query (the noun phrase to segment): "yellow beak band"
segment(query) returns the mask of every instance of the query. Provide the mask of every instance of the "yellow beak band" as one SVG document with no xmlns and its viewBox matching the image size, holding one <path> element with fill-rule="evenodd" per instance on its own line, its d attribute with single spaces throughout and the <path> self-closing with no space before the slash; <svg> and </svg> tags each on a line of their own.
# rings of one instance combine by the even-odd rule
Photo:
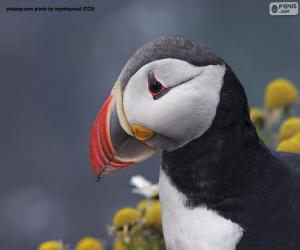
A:
<svg viewBox="0 0 300 250">
<path fill-rule="evenodd" d="M 132 124 L 134 125 L 130 125 L 131 128 L 135 138 L 138 140 L 143 141 L 151 138 L 154 134 L 154 132 L 153 131 L 149 129 L 136 124 Z"/>
<path fill-rule="evenodd" d="M 123 101 L 120 83 L 121 82 L 117 81 L 113 89 L 112 94 L 115 96 L 117 105 L 117 111 L 119 120 L 122 127 L 127 134 L 132 136 L 136 138 L 138 140 L 143 141 L 149 139 L 154 135 L 153 131 L 149 129 L 136 124 L 129 124 L 126 118 L 123 108 Z"/>
</svg>

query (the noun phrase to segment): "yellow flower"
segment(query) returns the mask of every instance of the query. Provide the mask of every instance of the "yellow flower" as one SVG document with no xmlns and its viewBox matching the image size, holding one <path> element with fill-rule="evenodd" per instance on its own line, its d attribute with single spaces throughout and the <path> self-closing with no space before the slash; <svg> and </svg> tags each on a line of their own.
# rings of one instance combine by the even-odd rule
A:
<svg viewBox="0 0 300 250">
<path fill-rule="evenodd" d="M 158 229 L 161 229 L 162 224 L 161 215 L 161 209 L 159 201 L 152 201 L 151 207 L 148 207 L 145 212 L 145 215 L 144 219 L 145 225 L 150 226 L 152 226 Z"/>
<path fill-rule="evenodd" d="M 150 207 L 152 203 L 152 201 L 147 199 L 145 199 L 141 201 L 137 204 L 137 209 L 142 212 L 144 213 L 148 207 Z"/>
<path fill-rule="evenodd" d="M 104 249 L 103 245 L 101 241 L 95 238 L 91 237 L 84 237 L 86 238 L 82 238 L 77 244 L 75 248 L 75 250 L 102 250 Z"/>
<path fill-rule="evenodd" d="M 125 244 L 120 240 L 115 240 L 113 246 L 113 250 L 127 250 L 127 248 Z"/>
<path fill-rule="evenodd" d="M 253 123 L 254 121 L 254 123 L 260 120 L 263 120 L 264 119 L 264 115 L 263 110 L 262 110 L 258 108 L 251 108 L 250 111 L 250 117 Z"/>
<path fill-rule="evenodd" d="M 279 135 L 279 141 L 280 141 L 291 138 L 293 136 L 297 133 L 300 132 L 300 118 L 295 117 L 291 117 L 291 118 L 286 119 L 283 123 L 280 128 Z"/>
<path fill-rule="evenodd" d="M 300 132 L 298 133 L 297 133 L 291 138 L 293 138 L 299 141 L 300 143 Z"/>
<path fill-rule="evenodd" d="M 300 153 L 300 141 L 296 138 L 290 138 L 292 139 L 283 140 L 285 141 L 280 142 L 277 148 L 277 151 L 287 152 L 292 153 Z"/>
<path fill-rule="evenodd" d="M 115 215 L 113 219 L 113 225 L 114 227 L 118 227 L 126 225 L 134 224 L 135 223 L 139 220 L 141 216 L 141 212 L 138 210 L 134 208 L 122 208 L 124 209 L 120 209 Z"/>
<path fill-rule="evenodd" d="M 299 99 L 299 96 L 298 91 L 295 87 L 289 80 L 283 78 L 279 78 L 270 82 L 266 88 L 265 95 L 265 105 L 267 109 L 282 108 L 289 106 L 296 103 Z"/>
<path fill-rule="evenodd" d="M 49 241 L 42 243 L 38 248 L 38 250 L 63 250 L 63 246 L 62 242 L 58 241 Z"/>
</svg>

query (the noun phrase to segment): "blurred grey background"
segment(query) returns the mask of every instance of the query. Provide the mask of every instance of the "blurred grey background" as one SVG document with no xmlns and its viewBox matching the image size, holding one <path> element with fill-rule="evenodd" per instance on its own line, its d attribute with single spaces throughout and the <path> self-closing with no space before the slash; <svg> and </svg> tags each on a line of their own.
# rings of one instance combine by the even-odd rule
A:
<svg viewBox="0 0 300 250">
<path fill-rule="evenodd" d="M 155 182 L 158 178 L 160 154 L 143 163 L 112 175 L 97 184 L 91 173 L 88 150 L 89 133 L 95 116 L 111 89 L 123 65 L 134 51 L 145 42 L 164 34 L 178 34 L 206 44 L 214 49 L 227 60 L 241 80 L 246 90 L 251 106 L 263 105 L 263 93 L 265 86 L 271 79 L 281 76 L 287 77 L 299 87 L 300 79 L 299 61 L 300 49 L 300 16 L 288 17 L 271 17 L 268 13 L 269 1 L 205 1 L 201 0 L 189 1 L 144 1 L 140 0 L 98 1 L 0 1 L 0 104 L 1 124 L 0 137 L 1 141 L 0 176 L 0 244 L 2 250 L 33 250 L 42 241 L 52 239 L 60 239 L 73 245 L 81 237 L 89 235 L 109 240 L 106 231 L 106 225 L 110 224 L 114 212 L 124 206 L 132 206 L 142 197 L 132 194 L 128 182 L 132 175 L 141 174 Z M 9 6 L 33 7 L 38 6 L 74 6 L 90 5 L 95 6 L 95 13 L 27 13 L 5 12 L 5 8 Z"/>
</svg>

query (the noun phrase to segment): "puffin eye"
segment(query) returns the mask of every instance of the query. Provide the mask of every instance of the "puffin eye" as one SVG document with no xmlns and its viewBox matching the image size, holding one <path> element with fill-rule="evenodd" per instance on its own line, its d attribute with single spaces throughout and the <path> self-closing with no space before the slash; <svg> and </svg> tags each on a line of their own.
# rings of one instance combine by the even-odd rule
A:
<svg viewBox="0 0 300 250">
<path fill-rule="evenodd" d="M 162 85 L 155 77 L 153 72 L 150 72 L 148 75 L 148 89 L 152 96 L 154 97 L 158 97 L 158 95 L 162 93 L 164 89 L 165 91 L 166 89 L 167 88 Z"/>
</svg>

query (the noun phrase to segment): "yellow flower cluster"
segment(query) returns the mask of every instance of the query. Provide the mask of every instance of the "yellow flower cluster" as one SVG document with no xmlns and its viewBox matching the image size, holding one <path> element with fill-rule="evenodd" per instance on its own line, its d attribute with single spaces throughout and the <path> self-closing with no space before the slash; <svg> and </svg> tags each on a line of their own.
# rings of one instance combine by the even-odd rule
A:
<svg viewBox="0 0 300 250">
<path fill-rule="evenodd" d="M 113 244 L 113 250 L 165 250 L 162 232 L 162 227 L 160 202 L 154 198 L 152 199 L 147 199 L 140 201 L 135 207 L 125 207 L 116 212 L 112 221 L 112 231 L 115 236 L 115 240 Z M 103 243 L 98 239 L 90 237 L 84 237 L 75 246 L 74 250 L 104 250 Z M 39 246 L 38 250 L 70 250 L 59 241 L 48 241 L 43 243 Z"/>
<path fill-rule="evenodd" d="M 127 207 L 129 208 L 123 208 L 118 211 L 115 215 L 113 219 L 113 226 L 117 228 L 120 227 L 128 225 L 133 225 L 138 222 L 141 217 L 141 212 L 137 209 Z"/>
<path fill-rule="evenodd" d="M 38 247 L 38 250 L 63 250 L 64 248 L 62 242 L 58 241 L 47 241 L 43 243 Z"/>
<path fill-rule="evenodd" d="M 98 239 L 91 237 L 86 237 L 82 239 L 76 244 L 75 250 L 103 250 L 104 248 L 102 242 Z"/>
<path fill-rule="evenodd" d="M 104 248 L 102 242 L 98 239 L 91 237 L 85 237 L 80 240 L 75 247 L 75 250 L 104 250 Z M 62 242 L 58 241 L 47 241 L 43 243 L 38 247 L 38 250 L 65 250 L 70 249 L 65 246 L 64 246 Z"/>
<path fill-rule="evenodd" d="M 118 211 L 115 215 L 113 219 L 113 226 L 116 228 L 122 227 L 127 225 L 128 226 L 133 226 L 137 224 L 141 223 L 147 226 L 152 226 L 158 229 L 162 228 L 161 227 L 161 213 L 160 202 L 157 200 L 147 200 L 147 199 L 138 203 L 136 208 L 123 208 Z"/>
<path fill-rule="evenodd" d="M 279 78 L 274 80 L 270 82 L 266 88 L 265 95 L 265 105 L 268 110 L 273 109 L 281 108 L 285 108 L 295 104 L 300 101 L 299 100 L 299 95 L 298 91 L 294 85 L 293 84 L 293 83 L 288 80 L 283 78 Z"/>
<path fill-rule="evenodd" d="M 161 211 L 160 202 L 158 201 L 153 201 L 151 206 L 147 207 L 145 210 L 144 221 L 146 226 L 154 227 L 155 228 L 160 230 L 162 228 Z"/>
<path fill-rule="evenodd" d="M 162 235 L 162 227 L 161 214 L 160 201 L 153 199 L 146 199 L 139 202 L 136 206 L 136 208 L 123 208 L 116 212 L 112 224 L 116 239 L 114 243 L 114 250 L 137 249 L 143 250 L 144 249 L 153 249 L 148 247 L 154 243 L 150 241 L 156 241 L 155 245 L 156 244 L 160 244 L 163 240 Z M 156 249 L 162 249 L 161 248 L 154 248 Z"/>
<path fill-rule="evenodd" d="M 258 134 L 265 143 L 266 144 L 277 148 L 278 151 L 293 152 L 299 153 L 298 144 L 296 138 L 292 138 L 296 133 L 300 132 L 300 118 L 296 117 L 291 117 L 293 107 L 299 106 L 300 102 L 299 92 L 292 82 L 284 78 L 279 78 L 270 82 L 265 89 L 264 102 L 265 100 L 265 108 L 250 108 L 250 117 L 257 130 Z M 277 135 L 273 134 L 273 129 L 282 119 L 283 122 Z"/>
<path fill-rule="evenodd" d="M 281 142 L 279 144 L 277 147 L 277 151 L 292 153 L 300 153 L 300 138 L 299 140 L 300 135 L 300 133 L 298 139 L 297 137 L 288 139 Z"/>
<path fill-rule="evenodd" d="M 279 131 L 279 139 L 280 141 L 288 139 L 295 135 L 296 133 L 300 132 L 300 118 L 296 117 L 292 117 L 287 119 L 283 122 Z"/>
<path fill-rule="evenodd" d="M 300 118 L 294 117 L 292 117 L 283 122 L 280 129 L 279 134 L 279 143 L 277 147 L 278 151 L 294 153 L 300 153 Z"/>
</svg>

